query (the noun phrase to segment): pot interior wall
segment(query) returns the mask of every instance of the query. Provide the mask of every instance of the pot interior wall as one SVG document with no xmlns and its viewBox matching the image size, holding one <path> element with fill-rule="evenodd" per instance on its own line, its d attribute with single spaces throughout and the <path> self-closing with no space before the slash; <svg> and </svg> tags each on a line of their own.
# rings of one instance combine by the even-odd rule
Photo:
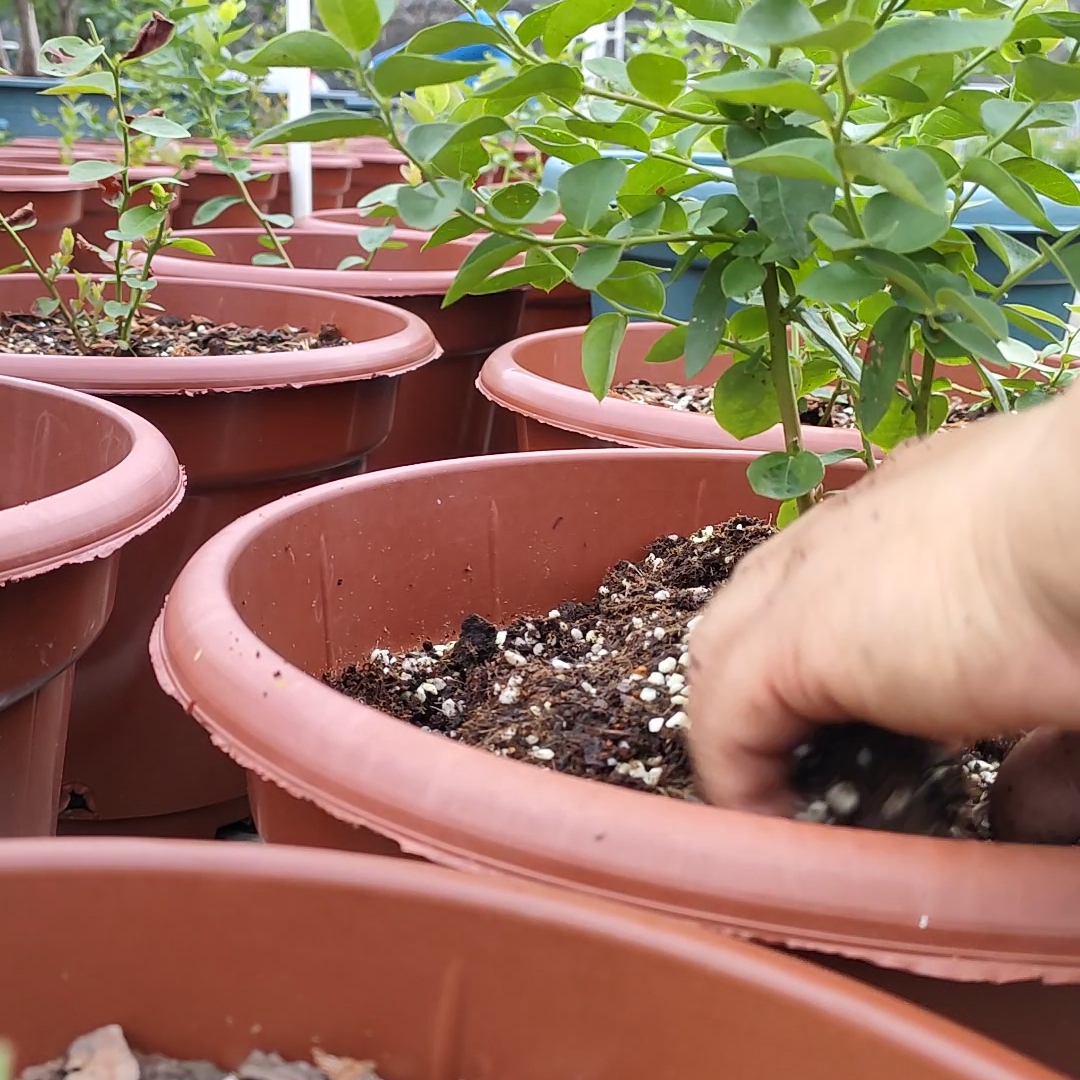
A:
<svg viewBox="0 0 1080 1080">
<path fill-rule="evenodd" d="M 315 676 L 363 657 L 376 645 L 394 647 L 455 637 L 462 617 L 474 612 L 498 622 L 524 612 L 546 611 L 565 599 L 589 599 L 610 566 L 620 559 L 639 558 L 647 544 L 664 534 L 689 532 L 737 513 L 770 516 L 777 505 L 751 493 L 744 474 L 749 457 L 738 453 L 692 464 L 630 451 L 594 464 L 579 462 L 510 461 L 493 468 L 480 460 L 449 473 L 420 475 L 320 502 L 267 529 L 236 561 L 231 581 L 232 600 L 253 631 L 295 664 Z M 836 469 L 831 484 L 842 487 L 859 473 Z"/>
</svg>

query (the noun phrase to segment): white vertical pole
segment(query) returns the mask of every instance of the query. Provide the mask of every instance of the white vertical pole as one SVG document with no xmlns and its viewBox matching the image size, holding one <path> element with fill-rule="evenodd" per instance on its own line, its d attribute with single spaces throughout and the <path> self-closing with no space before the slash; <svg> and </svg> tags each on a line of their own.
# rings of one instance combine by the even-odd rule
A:
<svg viewBox="0 0 1080 1080">
<path fill-rule="evenodd" d="M 290 184 L 293 219 L 298 222 L 310 216 L 313 208 L 311 150 L 310 143 L 289 143 L 288 148 Z M 309 69 L 288 68 L 287 99 L 288 116 L 290 120 L 308 115 L 311 111 L 311 73 Z M 286 30 L 291 31 L 311 29 L 311 0 L 286 0 Z"/>
</svg>

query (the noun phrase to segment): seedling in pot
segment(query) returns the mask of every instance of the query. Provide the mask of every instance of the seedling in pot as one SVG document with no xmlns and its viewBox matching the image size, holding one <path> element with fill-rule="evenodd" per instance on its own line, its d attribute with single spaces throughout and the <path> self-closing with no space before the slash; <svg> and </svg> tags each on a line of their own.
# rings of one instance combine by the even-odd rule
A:
<svg viewBox="0 0 1080 1080">
<path fill-rule="evenodd" d="M 169 15 L 176 20 L 177 31 L 166 46 L 133 71 L 136 97 L 149 103 L 181 102 L 186 123 L 193 133 L 208 140 L 214 147 L 209 159 L 217 170 L 233 179 L 236 194 L 215 196 L 198 207 L 192 223 L 197 227 L 210 225 L 228 209 L 244 203 L 264 231 L 260 243 L 265 250 L 255 255 L 252 262 L 263 265 L 292 265 L 286 249 L 289 238 L 276 231 L 294 224 L 290 215 L 262 212 L 252 194 L 250 185 L 268 176 L 259 166 L 258 156 L 238 147 L 237 136 L 249 134 L 259 103 L 258 81 L 234 49 L 252 31 L 251 23 L 235 25 L 244 5 L 233 0 L 196 7 L 179 3 Z M 204 156 L 194 149 L 187 156 L 187 162 Z"/>
<path fill-rule="evenodd" d="M 822 389 L 851 408 L 868 468 L 879 451 L 941 427 L 966 380 L 994 410 L 1033 402 L 1042 394 L 1003 381 L 1012 364 L 1010 333 L 1017 328 L 1047 344 L 1026 368 L 1041 380 L 1054 373 L 1061 335 L 1044 317 L 1008 300 L 1011 288 L 1049 263 L 1080 286 L 1080 228 L 1061 233 L 1050 219 L 1041 198 L 1080 204 L 1076 180 L 1033 154 L 1032 131 L 1068 127 L 1080 81 L 1080 19 L 1051 0 L 984 0 L 947 14 L 895 0 L 853 0 L 809 6 L 801 0 L 677 0 L 692 29 L 724 49 L 722 69 L 695 74 L 662 40 L 623 63 L 609 57 L 583 63 L 574 55 L 575 36 L 627 7 L 559 0 L 533 13 L 517 27 L 461 22 L 421 30 L 403 51 L 372 69 L 366 58 L 382 17 L 375 3 L 345 9 L 326 0 L 318 5 L 328 31 L 280 35 L 256 54 L 267 65 L 310 65 L 347 72 L 379 108 L 383 134 L 415 163 L 422 182 L 386 191 L 406 226 L 434 230 L 433 244 L 485 230 L 446 299 L 528 284 L 548 291 L 567 279 L 598 294 L 612 310 L 595 318 L 584 336 L 583 369 L 598 399 L 610 392 L 629 318 L 653 318 L 671 325 L 648 357 L 659 364 L 682 358 L 691 382 L 721 353 L 734 361 L 714 386 L 715 418 L 739 439 L 782 425 L 785 450 L 755 459 L 749 474 L 755 491 L 784 501 L 782 521 L 815 505 L 828 460 L 804 448 L 799 406 Z M 496 45 L 509 59 L 506 75 L 407 131 L 393 123 L 393 99 L 423 87 L 458 84 L 491 66 L 443 60 L 438 54 L 465 43 Z M 492 166 L 485 140 L 510 133 L 571 164 L 552 193 L 525 181 L 493 193 L 474 189 L 474 180 Z M 1005 268 L 996 284 L 981 276 L 972 236 L 956 227 L 957 216 L 981 188 L 1049 237 L 1032 248 L 992 225 L 976 231 Z M 256 142 L 314 141 L 346 134 L 344 121 L 315 116 L 279 125 Z M 704 262 L 689 319 L 668 311 L 668 291 Z M 680 257 L 670 275 L 633 256 L 647 244 L 666 244 Z M 728 182 L 731 188 L 700 201 L 686 192 L 706 180 Z M 553 236 L 536 235 L 530 228 L 560 212 L 568 219 Z M 963 164 L 947 149 L 959 135 L 977 140 Z M 541 118 L 522 125 L 515 111 L 539 102 Z M 723 153 L 725 167 L 704 165 L 695 153 Z M 1062 42 L 1071 47 L 1064 62 L 1048 55 Z M 476 19 L 475 0 L 457 0 Z"/>
<path fill-rule="evenodd" d="M 105 234 L 114 243 L 108 253 L 66 229 L 57 250 L 43 266 L 21 235 L 35 224 L 32 202 L 0 221 L 0 227 L 19 249 L 24 259 L 4 272 L 30 269 L 40 280 L 47 294 L 36 302 L 42 316 L 55 315 L 62 319 L 78 347 L 86 353 L 114 347 L 118 352 L 131 352 L 133 327 L 141 310 L 161 311 L 149 298 L 157 283 L 151 273 L 155 254 L 170 246 L 206 256 L 213 253 L 202 241 L 172 237 L 167 220 L 173 186 L 182 182 L 170 175 L 135 182 L 132 177 L 132 145 L 138 133 L 168 138 L 187 138 L 188 130 L 155 111 L 133 116 L 126 111 L 122 76 L 128 65 L 162 47 L 171 37 L 175 25 L 157 12 L 142 26 L 134 43 L 122 56 L 109 56 L 92 23 L 88 21 L 89 38 L 64 37 L 48 40 L 42 48 L 39 64 L 43 72 L 65 79 L 54 91 L 69 95 L 96 94 L 109 97 L 117 114 L 116 132 L 120 139 L 121 156 L 119 161 L 87 160 L 74 163 L 68 173 L 73 180 L 97 183 L 102 199 L 116 210 L 116 226 Z M 108 281 L 70 270 L 76 245 L 94 252 L 111 271 Z M 66 298 L 57 283 L 70 272 L 76 283 L 74 298 Z M 136 204 L 140 192 L 145 192 L 148 202 Z"/>
</svg>

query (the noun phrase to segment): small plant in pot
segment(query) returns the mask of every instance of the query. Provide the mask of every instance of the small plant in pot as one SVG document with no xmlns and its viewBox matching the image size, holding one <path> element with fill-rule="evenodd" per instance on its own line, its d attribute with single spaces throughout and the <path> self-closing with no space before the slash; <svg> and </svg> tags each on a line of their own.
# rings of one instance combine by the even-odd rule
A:
<svg viewBox="0 0 1080 1080">
<path fill-rule="evenodd" d="M 363 63 L 378 24 L 375 12 L 323 20 L 329 32 L 276 37 L 254 59 L 269 63 L 303 62 L 344 71 L 380 106 L 388 138 L 413 161 L 416 182 L 387 187 L 377 194 L 408 226 L 435 230 L 434 243 L 484 229 L 496 234 L 480 241 L 448 298 L 527 283 L 547 290 L 566 280 L 598 292 L 612 310 L 596 318 L 582 340 L 585 377 L 598 398 L 609 394 L 629 318 L 659 319 L 672 325 L 649 357 L 658 364 L 682 359 L 690 383 L 721 352 L 732 358 L 710 395 L 718 422 L 739 439 L 782 424 L 786 449 L 756 461 L 750 476 L 755 489 L 785 501 L 784 519 L 810 508 L 818 496 L 824 463 L 802 445 L 801 422 L 818 419 L 856 425 L 866 466 L 908 436 L 930 434 L 947 422 L 958 392 L 1000 411 L 1030 405 L 1069 378 L 1051 358 L 1060 353 L 1061 320 L 1007 301 L 1014 284 L 1051 262 L 1077 281 L 1077 230 L 1060 235 L 1040 199 L 1080 199 L 1074 179 L 1032 154 L 1032 133 L 1070 124 L 1078 64 L 1050 59 L 1047 52 L 1080 36 L 1080 24 L 1052 3 L 939 14 L 874 0 L 810 8 L 800 0 L 758 0 L 705 9 L 693 1 L 680 6 L 696 32 L 724 47 L 721 71 L 691 75 L 683 60 L 658 42 L 627 60 L 577 61 L 572 45 L 576 35 L 613 14 L 561 0 L 511 27 L 461 21 L 419 32 L 405 49 L 372 70 Z M 451 43 L 498 45 L 510 70 L 475 92 L 450 96 L 443 116 L 395 131 L 392 99 L 419 87 L 458 83 L 485 68 L 436 58 Z M 473 190 L 472 180 L 491 165 L 484 139 L 513 128 L 539 148 L 573 162 L 553 193 L 525 181 L 498 191 Z M 979 234 L 1009 269 L 1001 286 L 991 286 L 976 273 L 974 246 L 952 221 L 984 189 L 1055 239 L 1031 249 L 988 225 Z M 707 263 L 689 321 L 665 315 L 665 290 L 702 259 Z M 327 121 L 313 115 L 260 135 L 261 143 L 320 139 Z M 667 243 L 682 255 L 671 276 L 633 258 L 636 247 Z M 729 179 L 733 190 L 701 201 L 682 193 L 708 179 Z M 962 165 L 944 147 L 960 134 L 982 137 Z M 1037 353 L 1008 340 L 1011 326 L 1039 336 L 1047 348 Z M 730 168 L 723 173 L 694 159 L 699 150 L 721 151 Z M 539 100 L 541 118 L 515 129 L 514 111 Z M 529 228 L 561 211 L 567 223 L 550 237 Z M 463 11 L 476 15 L 473 0 L 459 0 Z M 636 164 L 619 159 L 626 150 L 638 152 Z M 994 82 L 969 85 L 973 76 L 986 74 Z M 526 267 L 506 267 L 524 254 Z"/>
<path fill-rule="evenodd" d="M 175 236 L 163 209 L 169 192 L 182 182 L 166 169 L 146 184 L 131 171 L 127 152 L 133 132 L 148 130 L 178 139 L 187 129 L 164 116 L 133 114 L 125 95 L 128 67 L 173 32 L 171 21 L 158 16 L 146 23 L 127 55 L 107 56 L 93 37 L 51 40 L 44 52 L 71 86 L 119 96 L 121 160 L 78 162 L 71 169 L 91 178 L 115 212 L 100 275 L 73 271 L 71 254 L 84 246 L 75 232 L 65 235 L 49 256 L 26 261 L 30 271 L 4 277 L 5 312 L 0 321 L 0 372 L 116 398 L 161 430 L 183 462 L 192 496 L 178 508 L 169 528 L 134 540 L 138 550 L 115 581 L 116 614 L 82 661 L 71 697 L 60 827 L 73 832 L 104 828 L 205 837 L 246 814 L 243 776 L 222 759 L 156 686 L 143 643 L 178 567 L 209 536 L 239 515 L 280 494 L 363 468 L 368 454 L 385 440 L 394 423 L 398 378 L 437 357 L 439 349 L 429 328 L 413 315 L 372 301 L 279 283 L 266 285 L 220 280 L 223 272 L 198 282 L 169 279 L 156 263 L 165 251 L 181 251 L 204 264 L 211 248 L 201 239 Z M 29 207 L 0 224 L 0 237 L 20 244 L 32 235 L 33 208 Z M 104 249 L 89 247 L 100 262 Z"/>
</svg>

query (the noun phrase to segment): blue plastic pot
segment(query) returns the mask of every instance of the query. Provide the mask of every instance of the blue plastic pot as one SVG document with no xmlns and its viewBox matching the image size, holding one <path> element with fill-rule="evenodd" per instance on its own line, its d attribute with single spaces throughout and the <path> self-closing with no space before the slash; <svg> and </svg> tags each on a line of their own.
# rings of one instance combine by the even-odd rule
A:
<svg viewBox="0 0 1080 1080">
<path fill-rule="evenodd" d="M 994 196 L 982 190 L 958 214 L 956 224 L 975 244 L 978 274 L 992 284 L 998 284 L 1005 278 L 1006 268 L 975 232 L 976 226 L 991 225 L 1035 249 L 1040 235 L 1048 241 L 1055 239 L 1013 212 Z M 1052 264 L 1035 271 L 1006 294 L 1009 301 L 1028 305 L 1068 321 L 1069 315 L 1066 305 L 1074 301 L 1074 289 L 1059 269 Z M 698 260 L 668 291 L 664 312 L 679 319 L 689 319 L 694 298 L 706 265 L 705 260 Z M 657 244 L 630 249 L 625 256 L 660 269 L 662 281 L 675 265 L 678 256 L 665 245 Z M 1080 226 L 1080 207 L 1065 206 L 1042 199 L 1049 219 L 1063 231 Z M 690 189 L 685 194 L 703 200 L 715 194 L 735 192 L 734 184 L 715 180 Z M 550 157 L 543 173 L 542 186 L 555 189 L 559 176 L 572 166 L 565 161 Z M 704 165 L 715 167 L 725 164 L 721 155 L 696 155 L 694 160 Z M 592 301 L 593 315 L 613 309 L 594 292 Z M 609 155 L 632 161 L 642 160 L 641 153 L 608 151 Z M 1013 329 L 1016 337 L 1038 347 L 1046 342 Z"/>
</svg>

